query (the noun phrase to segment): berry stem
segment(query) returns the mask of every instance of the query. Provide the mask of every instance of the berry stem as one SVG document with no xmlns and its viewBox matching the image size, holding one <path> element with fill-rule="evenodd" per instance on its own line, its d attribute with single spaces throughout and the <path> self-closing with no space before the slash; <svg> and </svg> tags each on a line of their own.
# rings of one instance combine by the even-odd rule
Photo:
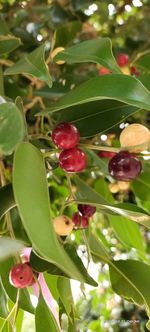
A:
<svg viewBox="0 0 150 332">
<path fill-rule="evenodd" d="M 92 261 L 91 253 L 90 250 L 87 238 L 85 229 L 82 229 L 82 232 L 83 240 L 85 244 L 87 252 L 87 269 L 88 271 L 90 261 Z"/>
<path fill-rule="evenodd" d="M 17 291 L 17 295 L 16 300 L 15 307 L 14 311 L 15 309 L 13 321 L 13 325 L 15 328 L 15 324 L 16 322 L 17 316 L 19 309 L 19 300 L 20 294 L 20 290 L 18 287 Z"/>
</svg>

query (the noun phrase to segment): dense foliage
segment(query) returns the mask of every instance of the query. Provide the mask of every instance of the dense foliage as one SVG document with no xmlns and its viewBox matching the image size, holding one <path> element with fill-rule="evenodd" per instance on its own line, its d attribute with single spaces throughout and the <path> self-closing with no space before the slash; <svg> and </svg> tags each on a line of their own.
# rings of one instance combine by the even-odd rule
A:
<svg viewBox="0 0 150 332">
<path fill-rule="evenodd" d="M 150 72 L 149 34 L 150 28 L 150 4 L 148 0 L 115 1 L 61 0 L 54 1 L 46 0 L 1 0 L 0 5 L 0 332 L 30 330 L 38 332 L 57 331 L 71 332 L 76 331 L 150 331 L 150 207 L 150 154 L 149 150 Z M 35 318 L 33 327 L 27 326 L 26 312 L 31 313 L 30 322 Z"/>
</svg>

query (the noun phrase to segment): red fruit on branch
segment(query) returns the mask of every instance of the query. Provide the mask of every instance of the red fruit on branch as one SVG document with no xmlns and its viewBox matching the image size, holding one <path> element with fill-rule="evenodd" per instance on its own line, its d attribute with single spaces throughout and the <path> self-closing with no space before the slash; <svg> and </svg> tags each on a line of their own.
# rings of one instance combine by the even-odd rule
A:
<svg viewBox="0 0 150 332">
<path fill-rule="evenodd" d="M 135 66 L 131 66 L 130 69 L 130 71 L 131 75 L 135 76 L 139 76 L 140 72 L 139 71 Z"/>
<path fill-rule="evenodd" d="M 88 218 L 79 214 L 78 212 L 75 212 L 72 217 L 72 220 L 76 228 L 87 228 L 89 224 Z"/>
<path fill-rule="evenodd" d="M 30 286 L 35 282 L 33 272 L 29 264 L 27 263 L 19 263 L 21 264 L 16 264 L 11 270 L 9 276 L 10 283 L 16 288 L 24 288 Z"/>
<path fill-rule="evenodd" d="M 72 148 L 74 149 L 65 150 L 60 153 L 59 158 L 59 163 L 60 167 L 66 171 L 67 172 L 79 172 L 85 169 L 87 164 L 87 160 L 86 156 L 84 152 L 78 148 Z"/>
<path fill-rule="evenodd" d="M 69 149 L 73 148 L 78 144 L 80 137 L 79 131 L 78 130 L 74 125 L 70 123 L 65 122 L 59 124 L 53 129 L 52 134 L 52 139 L 56 146 L 62 149 Z"/>
<path fill-rule="evenodd" d="M 121 53 L 117 55 L 116 60 L 117 62 L 120 67 L 123 67 L 127 65 L 129 61 L 129 59 L 128 55 L 124 53 Z"/>
<path fill-rule="evenodd" d="M 89 218 L 93 216 L 96 211 L 96 207 L 88 205 L 83 204 L 79 204 L 78 206 L 78 210 L 81 215 L 86 217 Z"/>
<path fill-rule="evenodd" d="M 116 154 L 116 152 L 106 151 L 100 151 L 98 154 L 99 157 L 102 158 L 108 158 L 109 159 L 115 156 Z"/>
<path fill-rule="evenodd" d="M 122 181 L 129 181 L 136 178 L 141 172 L 142 168 L 142 166 L 140 160 L 135 156 L 127 151 L 121 151 L 109 161 L 109 165 L 108 166 L 110 175 L 116 179 Z"/>
<path fill-rule="evenodd" d="M 111 71 L 108 69 L 104 67 L 101 67 L 101 69 L 100 67 L 98 71 L 99 75 L 104 75 L 111 74 Z"/>
</svg>

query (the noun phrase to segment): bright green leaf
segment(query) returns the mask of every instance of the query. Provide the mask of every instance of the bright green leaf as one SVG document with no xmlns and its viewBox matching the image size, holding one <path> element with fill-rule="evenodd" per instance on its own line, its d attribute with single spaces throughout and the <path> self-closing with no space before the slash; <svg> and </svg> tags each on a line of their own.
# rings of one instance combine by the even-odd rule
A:
<svg viewBox="0 0 150 332">
<path fill-rule="evenodd" d="M 45 331 L 59 332 L 60 330 L 54 317 L 52 313 L 47 306 L 42 296 L 40 295 L 37 307 L 36 309 L 35 318 L 36 332 L 47 332 Z"/>
</svg>

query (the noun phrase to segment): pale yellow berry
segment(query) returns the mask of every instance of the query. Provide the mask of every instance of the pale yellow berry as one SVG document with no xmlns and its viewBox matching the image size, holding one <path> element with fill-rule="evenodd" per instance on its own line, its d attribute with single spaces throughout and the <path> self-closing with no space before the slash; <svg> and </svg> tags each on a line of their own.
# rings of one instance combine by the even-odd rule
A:
<svg viewBox="0 0 150 332">
<path fill-rule="evenodd" d="M 110 183 L 109 185 L 109 189 L 111 193 L 115 194 L 115 193 L 119 192 L 119 187 L 117 183 Z"/>
<path fill-rule="evenodd" d="M 120 190 L 125 191 L 129 190 L 130 186 L 130 182 L 118 181 L 118 186 Z"/>
<path fill-rule="evenodd" d="M 57 217 L 53 220 L 54 227 L 56 234 L 62 236 L 66 236 L 70 234 L 74 226 L 73 222 L 72 221 L 68 216 L 62 215 Z"/>
<path fill-rule="evenodd" d="M 51 59 L 53 59 L 56 55 L 62 51 L 64 51 L 64 47 L 58 47 L 54 49 L 51 54 Z M 59 60 L 55 62 L 59 65 L 60 65 L 65 63 L 65 61 L 61 60 Z"/>
<path fill-rule="evenodd" d="M 132 152 L 141 152 L 147 149 L 149 144 L 150 138 L 150 131 L 144 126 L 140 124 L 136 123 L 128 126 L 121 132 L 120 137 L 120 143 L 121 147 L 129 147 L 129 151 Z M 133 147 L 138 145 L 142 145 L 138 147 Z M 130 148 L 131 147 L 133 148 Z"/>
<path fill-rule="evenodd" d="M 122 73 L 126 75 L 130 75 L 130 70 L 128 66 L 124 66 L 126 67 L 121 68 L 121 71 L 124 72 Z"/>
</svg>

